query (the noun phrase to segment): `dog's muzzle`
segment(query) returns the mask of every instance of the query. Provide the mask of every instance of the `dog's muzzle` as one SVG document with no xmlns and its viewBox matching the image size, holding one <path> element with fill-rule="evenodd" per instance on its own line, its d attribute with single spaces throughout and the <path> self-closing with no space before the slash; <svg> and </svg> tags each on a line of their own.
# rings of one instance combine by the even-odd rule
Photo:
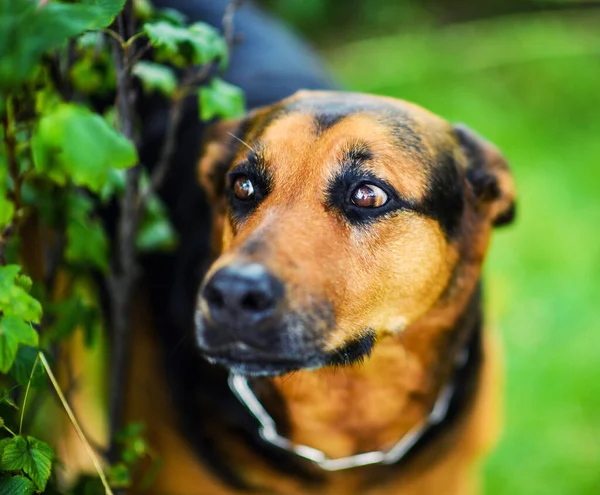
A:
<svg viewBox="0 0 600 495">
<path fill-rule="evenodd" d="M 331 319 L 314 316 L 319 311 L 308 311 L 302 315 L 295 314 L 287 307 L 284 284 L 263 265 L 258 263 L 240 263 L 226 266 L 218 270 L 207 279 L 201 288 L 195 320 L 197 340 L 204 355 L 209 361 L 223 365 L 235 372 L 248 375 L 276 375 L 303 368 L 315 367 L 322 364 L 324 352 L 317 347 L 322 340 L 319 332 L 329 325 Z"/>
</svg>

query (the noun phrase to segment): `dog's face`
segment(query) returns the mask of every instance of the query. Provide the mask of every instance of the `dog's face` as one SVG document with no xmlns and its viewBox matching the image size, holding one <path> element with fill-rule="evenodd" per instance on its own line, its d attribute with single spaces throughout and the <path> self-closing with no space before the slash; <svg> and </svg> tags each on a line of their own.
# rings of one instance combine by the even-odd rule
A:
<svg viewBox="0 0 600 495">
<path fill-rule="evenodd" d="M 274 375 L 302 368 L 349 364 L 367 355 L 379 339 L 402 331 L 431 309 L 446 291 L 465 255 L 464 245 L 472 238 L 479 246 L 486 243 L 491 225 L 508 222 L 513 206 L 513 187 L 506 163 L 492 146 L 467 129 L 455 127 L 415 105 L 393 99 L 349 93 L 302 92 L 274 106 L 256 111 L 241 121 L 218 125 L 200 163 L 200 177 L 214 208 L 214 239 L 218 257 L 205 277 L 199 292 L 196 317 L 198 343 L 207 358 L 241 374 Z"/>
</svg>

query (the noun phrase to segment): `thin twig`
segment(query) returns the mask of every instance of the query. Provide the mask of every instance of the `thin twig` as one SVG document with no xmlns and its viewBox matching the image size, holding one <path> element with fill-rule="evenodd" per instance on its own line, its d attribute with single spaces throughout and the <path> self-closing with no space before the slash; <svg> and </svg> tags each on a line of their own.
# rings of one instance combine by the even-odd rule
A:
<svg viewBox="0 0 600 495">
<path fill-rule="evenodd" d="M 136 53 L 130 58 L 128 70 L 132 70 L 134 65 L 141 60 L 141 58 L 145 55 L 151 50 L 152 46 L 150 41 L 148 41 L 145 45 L 138 49 Z"/>
<path fill-rule="evenodd" d="M 113 495 L 106 476 L 98 458 L 83 432 L 69 404 L 66 400 L 58 383 L 42 351 L 39 351 L 38 356 L 59 398 L 59 399 L 79 437 L 83 444 L 91 459 L 104 487 L 106 495 Z"/>
<path fill-rule="evenodd" d="M 235 35 L 234 18 L 236 10 L 241 6 L 244 0 L 232 0 L 228 5 L 225 12 L 222 22 L 223 30 L 223 36 L 229 49 L 230 53 L 235 43 Z"/>
<path fill-rule="evenodd" d="M 21 435 L 24 416 L 31 384 L 33 379 L 34 373 L 38 363 L 39 359 L 39 355 L 37 355 L 33 365 L 27 385 L 23 402 L 21 409 L 20 419 L 19 426 L 19 435 Z"/>
<path fill-rule="evenodd" d="M 109 452 L 109 461 L 118 460 L 118 446 L 115 441 L 115 434 L 121 428 L 125 386 L 127 377 L 127 366 L 130 347 L 131 305 L 132 290 L 138 275 L 135 253 L 135 238 L 139 222 L 139 216 L 136 207 L 139 178 L 141 172 L 140 165 L 136 165 L 127 171 L 125 194 L 120 203 L 120 214 L 118 222 L 116 247 L 111 266 L 111 272 L 108 277 L 112 335 L 111 348 L 110 403 L 109 417 L 111 437 Z M 130 140 L 134 143 L 134 119 L 133 110 L 135 95 L 133 91 L 130 60 L 134 53 L 135 46 L 120 43 L 113 37 L 113 52 L 117 81 L 117 109 L 122 132 Z M 123 11 L 116 19 L 119 37 L 124 40 L 130 39 L 134 34 L 132 3 L 128 0 Z"/>
<path fill-rule="evenodd" d="M 17 436 L 9 427 L 4 424 L 3 423 L 2 428 L 3 428 L 10 433 L 13 437 Z"/>
<path fill-rule="evenodd" d="M 106 28 L 102 29 L 102 33 L 103 32 L 110 37 L 119 44 L 120 47 L 124 47 L 125 45 L 126 44 L 121 35 L 110 28 Z"/>
</svg>

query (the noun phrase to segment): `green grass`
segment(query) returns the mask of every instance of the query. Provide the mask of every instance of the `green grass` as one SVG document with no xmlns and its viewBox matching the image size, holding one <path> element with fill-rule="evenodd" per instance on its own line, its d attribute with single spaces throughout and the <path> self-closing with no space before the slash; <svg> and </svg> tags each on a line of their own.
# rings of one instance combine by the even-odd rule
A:
<svg viewBox="0 0 600 495">
<path fill-rule="evenodd" d="M 600 43 L 599 18 L 589 14 L 585 17 L 526 16 L 501 18 L 431 31 L 412 26 L 412 34 L 358 41 L 325 53 L 341 81 L 351 89 L 393 96 L 413 101 L 453 121 L 464 122 L 500 146 L 511 163 L 518 190 L 518 220 L 513 226 L 497 230 L 485 271 L 489 319 L 500 328 L 506 350 L 507 384 L 506 424 L 503 439 L 485 466 L 485 494 L 583 495 L 600 493 L 600 237 Z"/>
</svg>

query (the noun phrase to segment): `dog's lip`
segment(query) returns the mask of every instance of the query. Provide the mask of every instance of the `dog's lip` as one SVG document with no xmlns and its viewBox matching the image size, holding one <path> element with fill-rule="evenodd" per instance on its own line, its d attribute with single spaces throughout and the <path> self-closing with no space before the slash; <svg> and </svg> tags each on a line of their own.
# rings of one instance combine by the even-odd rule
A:
<svg viewBox="0 0 600 495">
<path fill-rule="evenodd" d="M 236 361 L 242 363 L 259 363 L 264 362 L 289 364 L 296 363 L 300 364 L 306 359 L 299 359 L 295 356 L 283 355 L 259 348 L 242 341 L 235 341 L 220 346 L 210 347 L 201 346 L 201 352 L 208 358 L 219 360 Z M 313 353 L 304 351 L 304 355 Z"/>
<path fill-rule="evenodd" d="M 300 369 L 312 369 L 322 364 L 317 350 L 303 352 L 300 359 L 296 356 L 278 354 L 254 348 L 243 342 L 237 341 L 216 347 L 206 348 L 201 347 L 202 354 L 210 363 L 224 366 L 234 373 L 251 376 L 276 376 Z"/>
</svg>

